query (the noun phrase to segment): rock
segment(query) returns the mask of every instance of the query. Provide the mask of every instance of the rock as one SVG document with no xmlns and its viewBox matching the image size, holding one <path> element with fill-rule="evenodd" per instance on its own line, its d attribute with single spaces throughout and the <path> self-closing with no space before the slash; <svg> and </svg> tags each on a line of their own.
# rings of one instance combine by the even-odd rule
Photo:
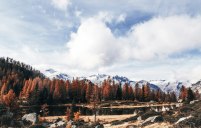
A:
<svg viewBox="0 0 201 128">
<path fill-rule="evenodd" d="M 189 102 L 191 103 L 189 104 L 195 104 L 193 103 L 200 101 L 198 100 L 194 100 Z"/>
<path fill-rule="evenodd" d="M 59 122 L 54 123 L 50 125 L 50 128 L 56 128 L 54 127 L 60 128 L 58 127 L 63 127 L 67 124 L 63 121 L 59 121 Z"/>
<path fill-rule="evenodd" d="M 142 117 L 140 116 L 136 119 L 139 121 L 143 120 L 142 119 Z"/>
<path fill-rule="evenodd" d="M 36 113 L 31 113 L 29 114 L 25 114 L 22 118 L 22 120 L 28 121 L 32 123 L 32 124 L 36 124 L 38 122 L 38 118 Z"/>
<path fill-rule="evenodd" d="M 104 128 L 103 124 L 98 124 L 100 125 L 95 126 L 95 128 Z"/>
<path fill-rule="evenodd" d="M 178 102 L 181 103 L 184 101 L 181 99 L 179 99 Z"/>
<path fill-rule="evenodd" d="M 185 117 L 183 117 L 178 120 L 175 124 L 177 124 L 183 121 L 193 117 L 194 116 L 189 115 L 191 116 Z"/>
<path fill-rule="evenodd" d="M 72 125 L 73 121 L 71 120 L 67 122 L 67 125 Z"/>
<path fill-rule="evenodd" d="M 72 125 L 71 128 L 77 128 L 76 125 Z"/>
<path fill-rule="evenodd" d="M 166 112 L 166 109 L 163 105 L 162 110 L 162 112 Z"/>
<path fill-rule="evenodd" d="M 135 110 L 133 114 L 135 117 L 137 115 L 137 111 Z"/>
<path fill-rule="evenodd" d="M 176 104 L 176 106 L 177 108 L 182 106 L 184 104 L 181 103 L 180 103 Z"/>
<path fill-rule="evenodd" d="M 170 109 L 173 110 L 174 108 L 172 105 Z"/>
<path fill-rule="evenodd" d="M 167 111 L 171 110 L 167 107 L 165 108 L 166 110 Z"/>
<path fill-rule="evenodd" d="M 160 122 L 164 121 L 163 117 L 161 116 L 153 116 L 148 118 L 143 122 L 142 122 L 141 126 L 144 126 L 151 123 Z"/>
<path fill-rule="evenodd" d="M 159 109 L 157 108 L 153 110 L 156 112 L 159 112 Z"/>
</svg>

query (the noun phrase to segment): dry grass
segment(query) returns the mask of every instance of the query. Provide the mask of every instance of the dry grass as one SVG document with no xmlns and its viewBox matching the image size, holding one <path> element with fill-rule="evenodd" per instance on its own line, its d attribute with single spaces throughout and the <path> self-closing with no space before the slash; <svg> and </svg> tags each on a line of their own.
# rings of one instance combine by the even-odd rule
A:
<svg viewBox="0 0 201 128">
<path fill-rule="evenodd" d="M 125 115 L 104 115 L 98 116 L 95 118 L 101 122 L 105 123 L 109 123 L 116 120 L 123 120 L 127 118 L 129 118 L 133 116 L 133 114 L 129 114 Z M 40 117 L 40 120 L 45 120 L 49 122 L 53 122 L 55 120 L 59 118 L 61 118 L 65 120 L 65 116 L 49 116 L 47 117 Z M 90 119 L 90 121 L 94 121 L 94 116 L 80 116 L 80 119 L 82 119 L 86 122 L 88 122 Z"/>
<path fill-rule="evenodd" d="M 174 128 L 172 127 L 174 126 L 169 123 L 164 122 L 162 123 L 157 123 L 151 124 L 147 126 L 143 127 L 146 128 Z"/>
</svg>

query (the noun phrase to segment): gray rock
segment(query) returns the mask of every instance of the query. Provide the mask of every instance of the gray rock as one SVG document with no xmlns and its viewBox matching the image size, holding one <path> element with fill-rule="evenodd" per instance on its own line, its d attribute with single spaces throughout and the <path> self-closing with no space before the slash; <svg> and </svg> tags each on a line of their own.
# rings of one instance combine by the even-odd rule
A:
<svg viewBox="0 0 201 128">
<path fill-rule="evenodd" d="M 59 121 L 59 122 L 54 123 L 50 125 L 50 128 L 53 128 L 58 127 L 56 128 L 60 127 L 63 127 L 67 124 L 63 121 Z"/>
<path fill-rule="evenodd" d="M 139 121 L 143 120 L 142 119 L 142 117 L 140 116 L 136 119 Z"/>
<path fill-rule="evenodd" d="M 72 125 L 71 128 L 77 128 L 76 125 Z"/>
<path fill-rule="evenodd" d="M 194 100 L 189 102 L 191 103 L 189 104 L 193 104 L 199 101 L 200 100 Z"/>
<path fill-rule="evenodd" d="M 101 124 L 96 126 L 94 127 L 96 128 L 104 128 L 103 124 Z"/>
<path fill-rule="evenodd" d="M 36 124 L 38 121 L 38 117 L 36 113 L 32 113 L 28 114 L 25 114 L 22 118 L 22 120 L 29 121 L 33 124 Z"/>
</svg>

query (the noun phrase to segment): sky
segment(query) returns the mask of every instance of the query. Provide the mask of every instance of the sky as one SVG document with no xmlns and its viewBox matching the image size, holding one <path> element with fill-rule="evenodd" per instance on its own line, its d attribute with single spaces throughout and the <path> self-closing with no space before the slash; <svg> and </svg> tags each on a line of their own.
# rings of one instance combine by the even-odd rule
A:
<svg viewBox="0 0 201 128">
<path fill-rule="evenodd" d="M 31 65 L 35 68 L 42 71 L 46 69 L 52 68 L 58 71 L 67 73 L 72 76 L 88 76 L 94 74 L 104 74 L 125 76 L 133 80 L 159 80 L 163 79 L 170 80 L 185 80 L 196 81 L 201 79 L 201 0 L 165 0 L 101 0 L 11 0 L 0 0 L 0 57 L 10 57 Z"/>
</svg>

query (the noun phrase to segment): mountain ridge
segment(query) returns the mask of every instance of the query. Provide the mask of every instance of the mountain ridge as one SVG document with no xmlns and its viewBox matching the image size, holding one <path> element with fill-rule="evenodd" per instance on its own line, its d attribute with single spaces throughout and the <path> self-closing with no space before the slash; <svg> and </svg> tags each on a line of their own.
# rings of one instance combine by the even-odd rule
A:
<svg viewBox="0 0 201 128">
<path fill-rule="evenodd" d="M 145 84 L 148 84 L 152 90 L 156 90 L 159 89 L 167 93 L 169 92 L 173 92 L 174 91 L 178 97 L 181 88 L 182 86 L 189 87 L 193 87 L 194 91 L 196 88 L 201 94 L 201 82 L 197 82 L 197 84 L 190 83 L 190 81 L 176 81 L 158 80 L 141 80 L 139 81 L 131 80 L 128 78 L 124 76 L 115 75 L 113 76 L 105 74 L 101 74 L 79 77 L 73 77 L 65 73 L 63 73 L 56 71 L 55 70 L 50 68 L 51 69 L 48 69 L 43 72 L 45 76 L 51 79 L 57 78 L 56 79 L 68 80 L 72 80 L 75 78 L 77 78 L 81 80 L 84 79 L 90 80 L 93 83 L 99 85 L 105 80 L 109 78 L 109 79 L 114 80 L 115 83 L 121 83 L 121 85 L 122 85 L 126 83 L 134 87 L 136 84 L 137 82 L 139 86 L 141 86 Z"/>
</svg>

